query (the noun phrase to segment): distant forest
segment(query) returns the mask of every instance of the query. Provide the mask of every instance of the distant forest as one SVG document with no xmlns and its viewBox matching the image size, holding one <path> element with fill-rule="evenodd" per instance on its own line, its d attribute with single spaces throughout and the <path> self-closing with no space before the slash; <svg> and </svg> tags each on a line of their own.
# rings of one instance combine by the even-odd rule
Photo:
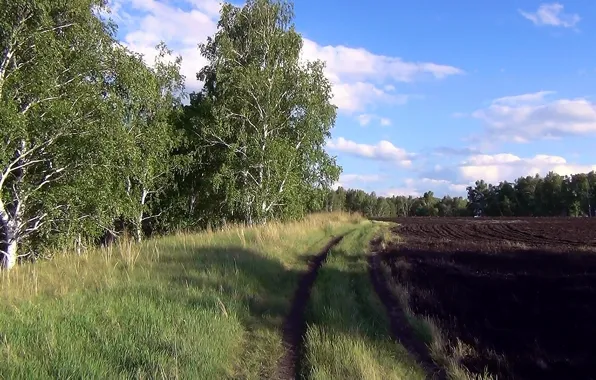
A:
<svg viewBox="0 0 596 380">
<path fill-rule="evenodd" d="M 385 197 L 359 190 L 339 188 L 328 194 L 326 209 L 330 211 L 343 210 L 353 212 L 360 212 L 367 216 L 386 217 L 425 216 L 571 216 L 596 216 L 596 172 L 592 172 L 565 176 L 550 172 L 544 178 L 538 175 L 534 176 L 521 177 L 512 182 L 505 181 L 495 185 L 479 180 L 474 185 L 467 188 L 467 198 L 446 196 L 442 198 L 435 197 L 432 191 L 425 192 L 421 197 L 403 196 Z"/>
</svg>

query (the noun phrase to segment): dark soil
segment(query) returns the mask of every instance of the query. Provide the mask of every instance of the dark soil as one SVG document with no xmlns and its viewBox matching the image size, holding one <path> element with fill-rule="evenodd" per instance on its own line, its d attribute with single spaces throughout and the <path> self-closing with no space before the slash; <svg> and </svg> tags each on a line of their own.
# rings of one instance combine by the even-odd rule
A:
<svg viewBox="0 0 596 380">
<path fill-rule="evenodd" d="M 382 258 L 391 268 L 393 280 L 411 287 L 410 307 L 416 314 L 432 316 L 453 343 L 458 338 L 475 350 L 460 363 L 475 373 L 482 373 L 485 368 L 502 379 L 596 379 L 596 257 L 596 252 L 587 252 L 586 247 L 595 247 L 596 221 L 586 218 L 500 219 L 412 218 L 399 221 L 402 225 L 394 230 L 406 241 L 391 248 Z"/>
<path fill-rule="evenodd" d="M 302 356 L 304 335 L 306 331 L 306 323 L 304 318 L 304 314 L 310 295 L 311 289 L 317 277 L 318 271 L 326 259 L 331 248 L 342 240 L 343 236 L 339 236 L 330 240 L 327 244 L 311 261 L 307 272 L 302 275 L 294 295 L 291 307 L 284 323 L 283 332 L 284 353 L 278 364 L 276 379 L 298 379 L 301 372 L 300 365 Z"/>
<path fill-rule="evenodd" d="M 389 316 L 391 332 L 394 339 L 400 342 L 401 345 L 405 347 L 408 352 L 415 357 L 420 365 L 425 369 L 429 379 L 435 379 L 439 380 L 446 379 L 445 371 L 434 363 L 424 342 L 415 336 L 413 329 L 409 325 L 406 316 L 398 301 L 389 289 L 383 278 L 380 267 L 382 259 L 375 251 L 369 257 L 369 271 L 372 284 L 381 301 L 384 305 Z"/>
</svg>

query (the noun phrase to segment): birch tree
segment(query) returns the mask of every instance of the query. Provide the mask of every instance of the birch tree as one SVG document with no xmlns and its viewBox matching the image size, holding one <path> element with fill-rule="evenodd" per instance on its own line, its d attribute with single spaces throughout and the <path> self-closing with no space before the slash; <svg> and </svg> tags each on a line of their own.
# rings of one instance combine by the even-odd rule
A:
<svg viewBox="0 0 596 380">
<path fill-rule="evenodd" d="M 332 86 L 324 75 L 322 62 L 301 62 L 302 37 L 294 30 L 292 7 L 289 3 L 265 0 L 249 0 L 242 8 L 227 4 L 223 5 L 217 33 L 199 48 L 209 64 L 198 73 L 198 78 L 206 83 L 201 94 L 202 106 L 210 108 L 210 117 L 195 118 L 192 123 L 209 157 L 217 157 L 217 173 L 213 176 L 214 193 L 225 194 L 223 202 L 234 217 L 247 223 L 262 222 L 274 217 L 300 213 L 312 195 L 307 193 L 317 188 L 327 188 L 339 177 L 339 168 L 323 148 L 335 120 L 336 108 L 330 103 Z"/>
<path fill-rule="evenodd" d="M 5 0 L 0 8 L 0 141 L 0 267 L 9 269 L 15 265 L 21 248 L 36 234 L 52 225 L 69 206 L 60 202 L 60 195 L 50 191 L 52 184 L 65 180 L 68 175 L 80 169 L 85 158 L 89 153 L 84 144 L 98 139 L 96 133 L 102 134 L 101 116 L 104 112 L 101 93 L 104 55 L 112 46 L 112 29 L 95 16 L 94 11 L 104 5 L 101 1 L 89 0 L 58 1 L 54 0 Z"/>
<path fill-rule="evenodd" d="M 183 77 L 180 73 L 181 57 L 173 58 L 171 51 L 162 43 L 156 47 L 157 55 L 153 66 L 149 67 L 144 63 L 142 57 L 123 48 L 118 50 L 119 64 L 112 86 L 118 107 L 123 134 L 121 138 L 121 149 L 126 152 L 124 170 L 122 177 L 129 206 L 125 213 L 133 228 L 133 233 L 137 241 L 141 241 L 143 235 L 142 226 L 145 221 L 158 217 L 160 213 L 150 214 L 148 204 L 152 198 L 160 194 L 165 188 L 176 164 L 175 158 L 169 154 L 176 145 L 176 137 L 172 121 L 173 113 L 181 108 L 181 98 L 184 94 Z"/>
</svg>

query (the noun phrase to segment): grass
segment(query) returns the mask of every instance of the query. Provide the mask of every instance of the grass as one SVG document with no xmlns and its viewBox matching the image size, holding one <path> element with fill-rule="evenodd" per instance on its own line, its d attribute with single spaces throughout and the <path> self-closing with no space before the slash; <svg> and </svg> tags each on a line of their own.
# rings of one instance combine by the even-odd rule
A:
<svg viewBox="0 0 596 380">
<path fill-rule="evenodd" d="M 374 237 L 386 235 L 388 230 L 388 224 L 377 222 L 366 222 L 358 229 L 347 234 L 341 242 L 330 251 L 327 261 L 320 270 L 312 291 L 307 319 L 309 323 L 305 340 L 305 357 L 303 367 L 303 376 L 314 379 L 425 379 L 424 373 L 403 347 L 395 342 L 391 337 L 385 309 L 372 287 L 369 277 L 367 255 L 371 241 Z"/>
<path fill-rule="evenodd" d="M 87 252 L 83 256 L 57 255 L 53 260 L 22 266 L 0 275 L 0 378 L 191 378 L 202 379 L 241 378 L 265 378 L 271 375 L 282 352 L 281 328 L 300 274 L 307 268 L 307 257 L 321 249 L 331 236 L 355 230 L 360 224 L 360 218 L 343 214 L 313 215 L 304 221 L 286 224 L 273 223 L 255 228 L 230 227 L 224 231 L 176 235 L 137 244 L 125 241 L 112 248 Z M 365 351 L 375 347 L 374 340 L 361 348 Z"/>
</svg>

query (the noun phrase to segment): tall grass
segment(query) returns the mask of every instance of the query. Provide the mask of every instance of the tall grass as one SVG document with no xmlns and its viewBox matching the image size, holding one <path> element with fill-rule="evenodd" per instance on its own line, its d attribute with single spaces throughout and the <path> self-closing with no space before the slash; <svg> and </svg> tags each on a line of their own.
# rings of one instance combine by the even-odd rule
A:
<svg viewBox="0 0 596 380">
<path fill-rule="evenodd" d="M 306 355 L 303 367 L 306 376 L 314 379 L 425 379 L 424 372 L 409 355 L 405 349 L 391 338 L 386 311 L 377 296 L 370 282 L 367 257 L 371 240 L 376 236 L 386 234 L 387 224 L 366 222 L 358 229 L 348 234 L 339 245 L 332 249 L 325 264 L 321 269 L 312 291 L 311 301 L 308 316 L 309 324 L 306 337 Z"/>
<path fill-rule="evenodd" d="M 272 374 L 281 352 L 281 326 L 301 272 L 306 269 L 308 256 L 316 252 L 334 235 L 355 229 L 361 218 L 346 214 L 318 214 L 294 223 L 272 223 L 257 227 L 230 226 L 220 231 L 207 231 L 196 234 L 183 233 L 138 244 L 125 240 L 110 248 L 90 251 L 82 255 L 58 254 L 50 261 L 21 266 L 0 276 L 0 378 L 263 378 Z"/>
</svg>

